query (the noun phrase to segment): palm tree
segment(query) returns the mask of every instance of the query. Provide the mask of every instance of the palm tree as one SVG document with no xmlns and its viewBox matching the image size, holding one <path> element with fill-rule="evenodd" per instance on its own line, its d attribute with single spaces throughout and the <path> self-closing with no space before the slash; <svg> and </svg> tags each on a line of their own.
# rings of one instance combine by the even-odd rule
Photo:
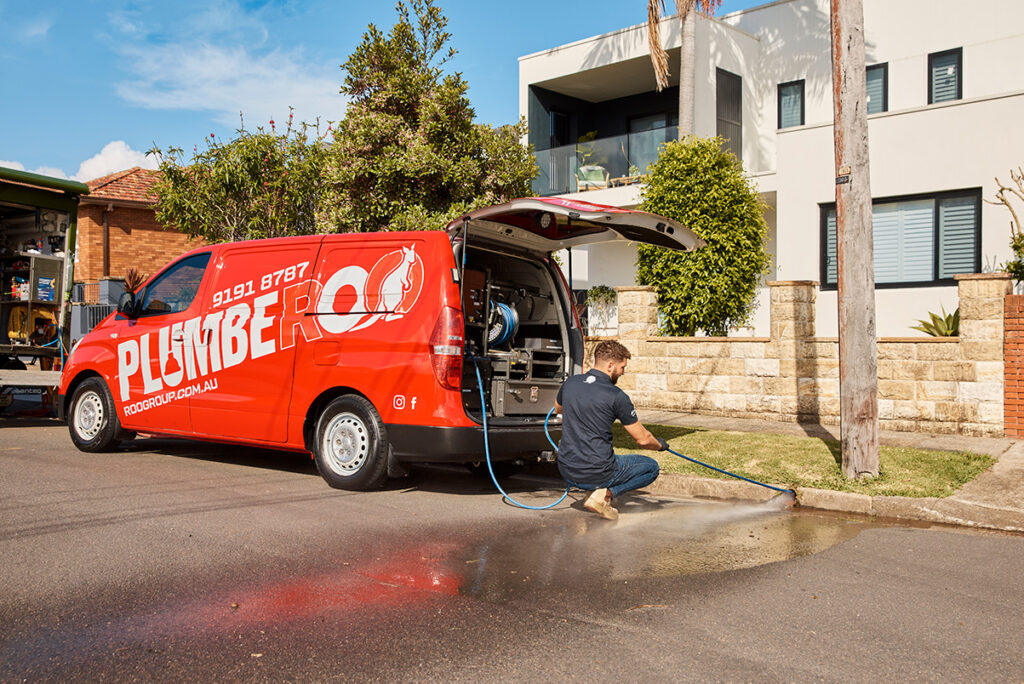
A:
<svg viewBox="0 0 1024 684">
<path fill-rule="evenodd" d="M 694 69 L 695 53 L 695 9 L 706 16 L 712 16 L 724 0 L 676 0 L 676 10 L 681 23 L 679 106 L 678 120 L 680 138 L 693 132 L 693 100 L 695 73 Z M 660 36 L 660 20 L 665 7 L 665 0 L 648 0 L 648 29 L 649 49 L 655 72 L 657 89 L 660 93 L 668 84 L 669 70 L 667 53 L 662 44 Z"/>
</svg>

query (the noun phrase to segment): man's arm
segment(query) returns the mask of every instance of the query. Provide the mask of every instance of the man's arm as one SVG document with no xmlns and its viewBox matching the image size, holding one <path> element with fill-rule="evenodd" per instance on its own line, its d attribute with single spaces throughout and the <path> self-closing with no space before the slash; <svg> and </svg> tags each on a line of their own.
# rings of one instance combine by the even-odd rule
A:
<svg viewBox="0 0 1024 684">
<path fill-rule="evenodd" d="M 638 421 L 624 427 L 625 429 L 641 448 L 662 451 L 669 448 L 667 443 L 664 439 L 656 437 Z"/>
</svg>

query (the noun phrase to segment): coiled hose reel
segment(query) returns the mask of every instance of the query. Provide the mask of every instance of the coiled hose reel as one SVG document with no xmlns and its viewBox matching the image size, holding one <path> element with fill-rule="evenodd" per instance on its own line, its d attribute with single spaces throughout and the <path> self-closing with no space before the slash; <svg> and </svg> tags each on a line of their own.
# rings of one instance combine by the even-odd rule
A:
<svg viewBox="0 0 1024 684">
<path fill-rule="evenodd" d="M 494 348 L 499 347 L 513 340 L 518 330 L 519 324 L 519 315 L 515 308 L 501 302 L 492 301 L 489 317 L 488 342 L 488 348 Z"/>
</svg>

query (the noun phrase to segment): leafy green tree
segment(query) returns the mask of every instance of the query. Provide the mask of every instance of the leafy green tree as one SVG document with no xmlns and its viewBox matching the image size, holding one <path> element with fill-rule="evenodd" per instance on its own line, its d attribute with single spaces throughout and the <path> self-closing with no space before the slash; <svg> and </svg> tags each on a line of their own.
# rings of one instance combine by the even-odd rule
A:
<svg viewBox="0 0 1024 684">
<path fill-rule="evenodd" d="M 494 129 L 473 123 L 474 112 L 466 95 L 468 86 L 459 73 L 445 73 L 444 66 L 456 53 L 448 44 L 447 19 L 431 0 L 413 0 L 397 4 L 398 21 L 386 35 L 372 24 L 343 68 L 347 74 L 340 91 L 351 98 L 345 118 L 338 125 L 331 151 L 330 181 L 334 194 L 333 221 L 355 231 L 436 229 L 473 208 L 529 194 L 529 185 L 537 170 L 531 151 L 520 143 L 526 122 Z"/>
<path fill-rule="evenodd" d="M 272 119 L 269 131 L 259 128 L 252 132 L 241 126 L 236 137 L 225 144 L 212 135 L 205 141 L 205 149 L 194 148 L 191 159 L 186 160 L 183 149 L 171 147 L 164 151 L 154 148 L 148 152 L 159 156 L 161 177 L 154 188 L 158 198 L 155 208 L 156 219 L 193 237 L 200 237 L 210 242 L 219 242 L 329 232 L 334 228 L 325 222 L 320 209 L 328 190 L 325 173 L 328 156 L 327 146 L 320 141 L 318 126 L 294 125 L 290 114 L 284 133 L 278 133 Z"/>
<path fill-rule="evenodd" d="M 767 272 L 769 260 L 765 247 L 767 228 L 762 214 L 763 204 L 751 183 L 744 175 L 740 161 L 732 154 L 723 150 L 721 138 L 706 139 L 688 137 L 664 145 L 643 189 L 642 209 L 683 222 L 708 243 L 706 247 L 690 254 L 644 245 L 639 246 L 637 279 L 640 284 L 657 287 L 663 334 L 693 336 L 699 329 L 713 336 L 725 336 L 730 327 L 747 322 L 753 310 L 758 283 Z"/>
</svg>

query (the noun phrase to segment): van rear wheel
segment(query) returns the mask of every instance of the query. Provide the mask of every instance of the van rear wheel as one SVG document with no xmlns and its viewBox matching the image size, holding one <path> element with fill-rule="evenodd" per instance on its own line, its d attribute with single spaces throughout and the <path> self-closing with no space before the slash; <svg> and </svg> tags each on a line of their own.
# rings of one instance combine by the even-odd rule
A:
<svg viewBox="0 0 1024 684">
<path fill-rule="evenodd" d="M 73 394 L 68 415 L 68 423 L 71 439 L 79 450 L 87 452 L 99 452 L 108 451 L 119 442 L 123 434 L 113 400 L 105 382 L 97 377 L 87 379 L 77 386 Z"/>
<path fill-rule="evenodd" d="M 388 442 L 384 425 L 378 413 L 370 402 L 361 396 L 346 395 L 335 399 L 325 408 L 318 419 L 314 447 L 314 458 L 318 471 L 329 485 L 336 488 L 350 490 L 367 490 L 381 487 L 387 479 Z"/>
</svg>

